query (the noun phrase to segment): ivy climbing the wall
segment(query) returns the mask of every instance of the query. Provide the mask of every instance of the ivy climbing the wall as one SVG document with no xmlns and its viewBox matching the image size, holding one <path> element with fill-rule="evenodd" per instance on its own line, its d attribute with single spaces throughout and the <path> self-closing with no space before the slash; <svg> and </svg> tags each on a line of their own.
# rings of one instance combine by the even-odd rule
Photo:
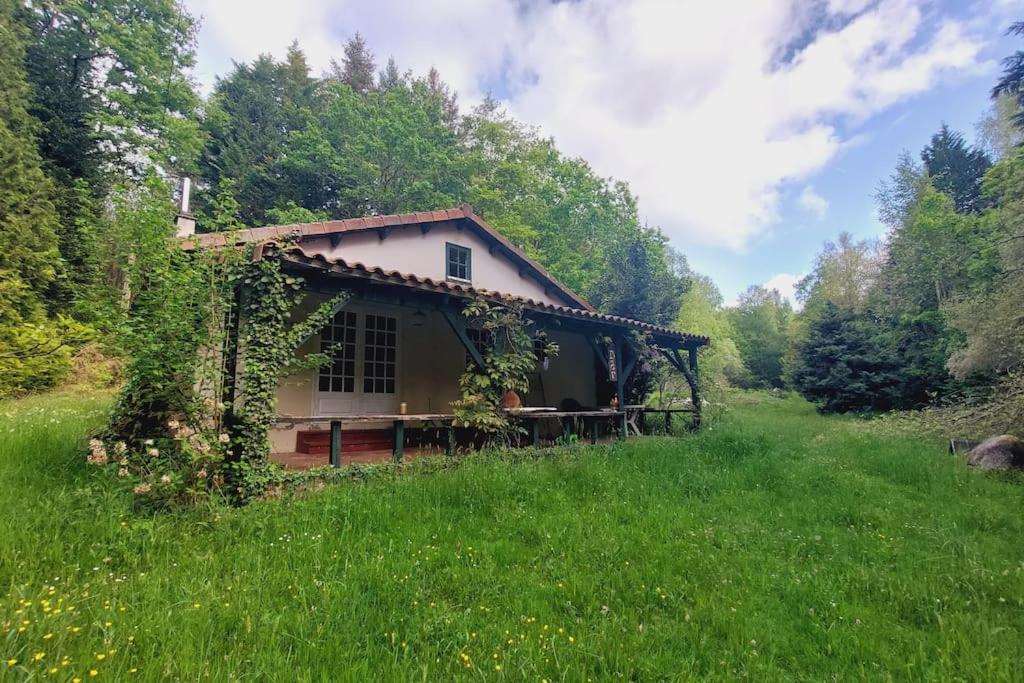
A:
<svg viewBox="0 0 1024 683">
<path fill-rule="evenodd" d="M 481 331 L 481 337 L 488 340 L 482 352 L 483 368 L 471 362 L 459 380 L 461 397 L 452 404 L 456 426 L 471 427 L 486 435 L 493 445 L 509 445 L 518 437 L 520 430 L 501 407 L 502 397 L 510 391 L 524 396 L 529 389 L 529 374 L 536 369 L 539 357 L 554 358 L 558 352 L 558 345 L 542 334 L 531 334 L 532 322 L 524 317 L 522 305 L 514 301 L 496 305 L 478 297 L 470 301 L 462 311 L 469 327 Z"/>
<path fill-rule="evenodd" d="M 326 325 L 334 314 L 351 299 L 351 292 L 342 291 L 323 303 L 301 322 L 291 322 L 291 316 L 304 296 L 303 279 L 283 272 L 279 258 L 272 256 L 249 261 L 238 273 L 234 283 L 242 301 L 238 340 L 240 372 L 233 403 L 230 407 L 228 425 L 231 446 L 229 450 L 230 478 L 239 497 L 245 499 L 259 495 L 266 487 L 276 482 L 277 469 L 269 462 L 270 448 L 268 433 L 276 414 L 276 398 L 280 379 L 301 369 L 318 368 L 329 361 L 327 354 L 318 353 L 299 358 L 296 353 L 302 343 Z"/>
<path fill-rule="evenodd" d="M 131 487 L 141 505 L 164 508 L 220 495 L 235 503 L 259 496 L 281 479 L 281 473 L 271 462 L 268 432 L 276 413 L 276 391 L 281 377 L 304 367 L 318 367 L 328 361 L 324 352 L 297 358 L 297 348 L 325 324 L 350 299 L 351 293 L 342 291 L 297 322 L 292 318 L 305 293 L 303 279 L 285 272 L 277 251 L 207 250 L 186 251 L 167 234 L 141 247 L 128 279 L 132 287 L 126 304 L 131 310 L 124 336 L 129 359 L 124 385 L 105 433 L 90 442 L 89 463 L 112 467 Z"/>
</svg>

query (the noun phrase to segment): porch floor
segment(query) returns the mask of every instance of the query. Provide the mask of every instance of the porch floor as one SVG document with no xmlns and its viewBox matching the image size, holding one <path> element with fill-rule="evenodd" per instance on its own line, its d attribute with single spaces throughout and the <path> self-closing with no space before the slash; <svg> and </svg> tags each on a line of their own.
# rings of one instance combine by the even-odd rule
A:
<svg viewBox="0 0 1024 683">
<path fill-rule="evenodd" d="M 270 459 L 288 470 L 305 470 L 329 465 L 329 455 L 292 452 L 280 452 L 271 454 Z M 346 453 L 342 454 L 342 465 L 355 464 L 377 464 L 391 462 L 394 456 L 391 449 Z M 424 455 L 435 455 L 443 453 L 443 449 L 434 447 L 412 447 L 406 446 L 403 450 L 403 461 L 409 461 Z"/>
</svg>

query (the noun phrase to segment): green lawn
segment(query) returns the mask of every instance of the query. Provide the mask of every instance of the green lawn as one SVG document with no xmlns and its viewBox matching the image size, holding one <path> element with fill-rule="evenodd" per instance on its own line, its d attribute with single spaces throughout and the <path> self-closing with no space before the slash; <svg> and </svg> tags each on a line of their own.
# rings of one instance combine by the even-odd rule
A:
<svg viewBox="0 0 1024 683">
<path fill-rule="evenodd" d="M 819 417 L 800 400 L 763 399 L 736 408 L 708 432 L 683 439 L 651 438 L 614 446 L 549 452 L 539 459 L 472 458 L 457 469 L 330 488 L 298 498 L 174 515 L 140 516 L 131 512 L 130 496 L 82 461 L 85 433 L 103 420 L 104 400 L 46 396 L 0 406 L 0 679 L 51 675 L 63 680 L 128 678 L 342 680 L 474 679 L 557 680 L 736 678 L 825 680 L 859 678 L 1006 680 L 1024 679 L 1024 488 L 1015 480 L 967 472 L 945 454 L 940 444 L 881 440 L 863 424 Z"/>
</svg>

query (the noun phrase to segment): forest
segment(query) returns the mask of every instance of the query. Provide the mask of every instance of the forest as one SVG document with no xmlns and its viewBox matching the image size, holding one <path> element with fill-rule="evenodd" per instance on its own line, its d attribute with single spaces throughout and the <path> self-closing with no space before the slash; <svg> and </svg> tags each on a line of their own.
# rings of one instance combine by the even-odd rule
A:
<svg viewBox="0 0 1024 683">
<path fill-rule="evenodd" d="M 86 359 L 119 359 L 131 354 L 132 288 L 142 248 L 171 235 L 180 178 L 196 179 L 195 213 L 202 232 L 447 207 L 468 203 L 513 242 L 602 311 L 706 334 L 714 340 L 702 359 L 703 382 L 712 392 L 731 387 L 797 391 L 825 412 L 922 411 L 964 431 L 1011 430 L 1024 413 L 1024 310 L 1018 298 L 1024 282 L 1024 157 L 1019 146 L 1024 119 L 1024 51 L 1007 57 L 975 145 L 943 124 L 919 153 L 894 151 L 895 169 L 879 185 L 875 199 L 887 233 L 878 240 L 858 241 L 844 233 L 824 245 L 810 272 L 798 285 L 798 311 L 775 290 L 752 286 L 727 307 L 710 274 L 695 273 L 659 228 L 641 221 L 637 198 L 625 181 L 600 176 L 582 159 L 568 156 L 538 130 L 513 118 L 491 97 L 467 109 L 436 69 L 419 75 L 378 57 L 358 33 L 344 44 L 326 72 L 314 73 L 300 45 L 293 43 L 282 61 L 266 54 L 220 75 L 208 96 L 201 95 L 191 73 L 196 57 L 197 21 L 172 0 L 97 0 L 89 2 L 41 3 L 0 0 L 0 291 L 0 398 L 60 385 Z M 660 364 L 651 358 L 634 393 L 666 401 L 672 393 Z"/>
</svg>

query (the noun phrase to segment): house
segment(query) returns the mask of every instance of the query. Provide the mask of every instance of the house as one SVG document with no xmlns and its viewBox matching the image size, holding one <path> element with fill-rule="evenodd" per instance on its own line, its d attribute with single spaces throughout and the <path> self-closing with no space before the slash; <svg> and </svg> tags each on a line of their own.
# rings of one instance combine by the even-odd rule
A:
<svg viewBox="0 0 1024 683">
<path fill-rule="evenodd" d="M 620 416 L 624 411 L 608 411 L 614 395 L 624 405 L 623 386 L 638 356 L 630 341 L 632 331 L 639 331 L 690 379 L 695 396 L 697 349 L 710 343 L 708 338 L 599 312 L 473 212 L 467 204 L 454 209 L 250 229 L 231 234 L 189 234 L 195 223 L 184 222 L 185 237 L 190 243 L 211 247 L 253 242 L 277 249 L 287 270 L 302 276 L 310 292 L 305 304 L 311 310 L 343 287 L 355 295 L 317 336 L 308 340 L 299 353 L 333 348 L 333 362 L 315 371 L 302 372 L 281 382 L 277 401 L 282 424 L 270 434 L 275 452 L 323 455 L 333 441 L 325 425 L 336 424 L 337 454 L 390 448 L 400 457 L 407 425 L 450 423 L 451 403 L 460 397 L 458 382 L 468 363 L 482 363 L 482 334 L 468 327 L 459 310 L 469 298 L 481 297 L 494 302 L 519 300 L 526 315 L 560 347 L 560 353 L 533 374 L 524 406 L 546 408 L 557 418 L 573 412 L 596 421 L 601 415 Z M 534 429 L 535 437 L 544 430 L 558 429 L 558 423 Z M 533 414 L 534 426 L 544 420 Z"/>
</svg>

